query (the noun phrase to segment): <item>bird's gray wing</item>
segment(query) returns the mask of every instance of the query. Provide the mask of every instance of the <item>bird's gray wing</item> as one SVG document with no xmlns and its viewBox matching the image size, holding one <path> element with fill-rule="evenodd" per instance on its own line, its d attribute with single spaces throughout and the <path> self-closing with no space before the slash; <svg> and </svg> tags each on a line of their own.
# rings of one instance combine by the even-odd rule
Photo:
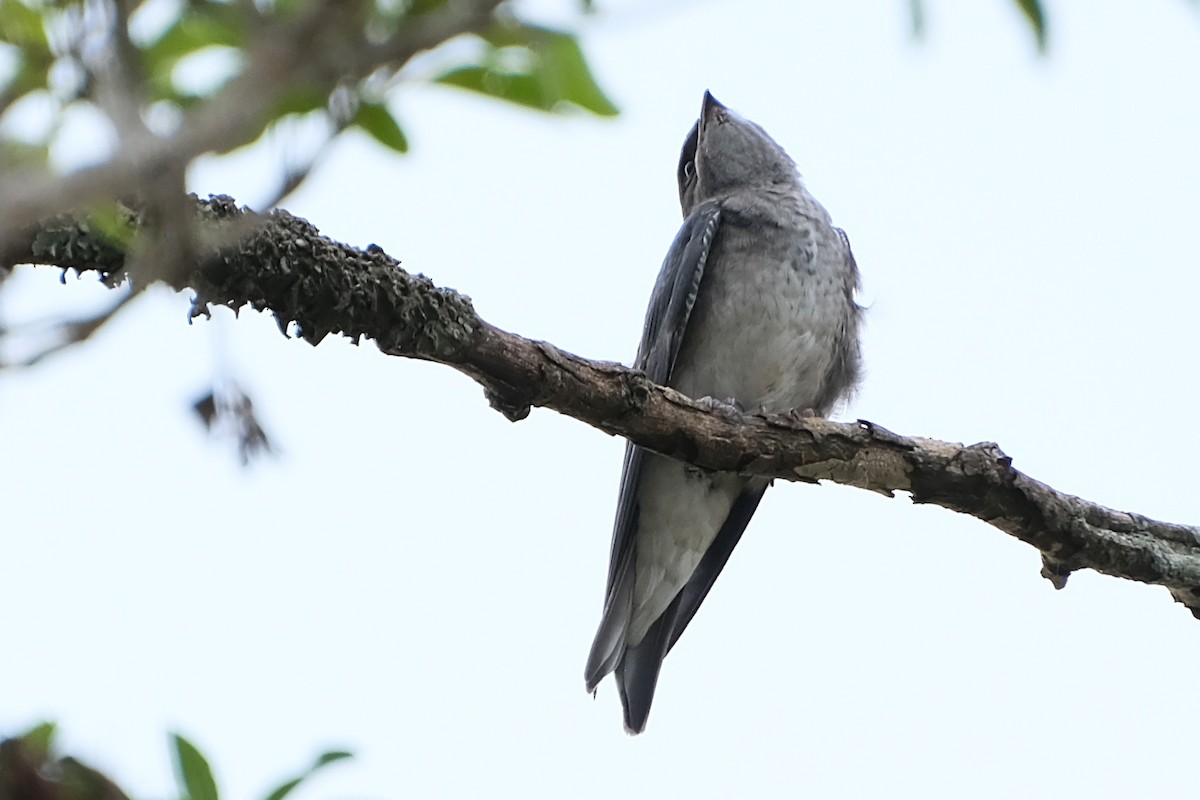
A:
<svg viewBox="0 0 1200 800">
<path fill-rule="evenodd" d="M 655 384 L 665 384 L 669 381 L 697 295 L 713 240 L 719 224 L 721 209 L 714 203 L 705 203 L 684 221 L 666 256 L 651 297 L 635 364 Z M 622 474 L 610 564 L 609 587 L 611 591 L 614 576 L 632 548 L 636 491 L 646 450 L 628 444 Z"/>
<path fill-rule="evenodd" d="M 699 288 L 711 247 L 721 216 L 720 208 L 714 201 L 700 205 L 683 223 L 668 252 L 653 290 L 635 365 L 656 383 L 665 384 L 670 377 Z"/>
<path fill-rule="evenodd" d="M 635 365 L 654 383 L 668 383 L 695 302 L 713 240 L 720 222 L 720 208 L 714 203 L 702 203 L 686 218 L 668 252 L 653 290 Z M 614 527 L 604 614 L 589 657 L 585 675 L 589 690 L 614 669 L 622 656 L 629 609 L 632 600 L 634 541 L 637 530 L 637 491 L 647 451 L 628 443 L 625 455 Z"/>
</svg>

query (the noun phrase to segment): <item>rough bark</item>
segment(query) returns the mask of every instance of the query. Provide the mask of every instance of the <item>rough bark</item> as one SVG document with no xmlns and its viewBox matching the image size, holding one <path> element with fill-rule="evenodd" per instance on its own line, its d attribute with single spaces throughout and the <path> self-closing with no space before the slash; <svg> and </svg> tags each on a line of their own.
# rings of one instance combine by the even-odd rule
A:
<svg viewBox="0 0 1200 800">
<path fill-rule="evenodd" d="M 1043 557 L 1043 575 L 1061 589 L 1072 571 L 1087 568 L 1129 580 L 1162 585 L 1200 619 L 1200 528 L 1163 522 L 1108 508 L 1058 491 L 1014 469 L 1010 460 L 995 443 L 959 444 L 898 435 L 870 422 L 838 423 L 813 417 L 744 414 L 711 410 L 616 363 L 589 361 L 555 347 L 498 329 L 479 318 L 467 297 L 401 270 L 399 262 L 372 244 L 363 251 L 324 237 L 311 224 L 281 211 L 262 216 L 238 207 L 226 196 L 196 202 L 203 236 L 211 245 L 176 288 L 196 291 L 192 315 L 204 314 L 211 303 L 273 312 L 282 330 L 314 344 L 330 333 L 374 340 L 385 354 L 437 361 L 466 373 L 484 387 L 492 406 L 516 422 L 533 406 L 546 407 L 653 450 L 706 469 L 735 471 L 792 481 L 832 481 L 890 495 L 906 491 L 916 503 L 931 503 L 975 517 L 1039 549 Z M 0 245 L 0 266 L 29 263 L 100 273 L 106 280 L 118 280 L 124 268 L 125 253 L 74 219 L 60 219 Z"/>
</svg>

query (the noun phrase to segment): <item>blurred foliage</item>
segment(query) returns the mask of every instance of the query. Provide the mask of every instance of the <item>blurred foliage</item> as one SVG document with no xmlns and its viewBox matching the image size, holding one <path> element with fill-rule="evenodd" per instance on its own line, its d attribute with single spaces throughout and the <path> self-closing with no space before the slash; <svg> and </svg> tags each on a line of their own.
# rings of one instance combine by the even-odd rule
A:
<svg viewBox="0 0 1200 800">
<path fill-rule="evenodd" d="M 42 723 L 20 735 L 0 741 L 0 800 L 128 800 L 128 796 L 109 778 L 71 757 L 58 755 L 54 743 L 56 728 L 52 723 Z M 209 763 L 193 744 L 177 733 L 170 737 L 180 800 L 221 800 Z M 327 765 L 353 757 L 346 751 L 330 751 L 320 755 L 312 765 L 268 792 L 264 800 L 283 800 L 315 773 Z"/>
<path fill-rule="evenodd" d="M 244 68 L 261 36 L 312 8 L 312 0 L 148 0 L 138 3 L 98 2 L 90 0 L 0 0 L 0 127 L 20 109 L 37 109 L 39 120 L 49 116 L 51 122 L 13 136 L 10 126 L 0 128 L 0 167 L 45 165 L 60 120 L 68 110 L 97 105 L 97 76 L 112 64 L 112 55 L 124 40 L 125 72 L 136 77 L 141 112 L 156 133 L 167 133 L 182 121 L 184 113 L 201 106 Z M 552 113 L 576 108 L 606 116 L 617 112 L 596 82 L 574 34 L 522 23 L 509 13 L 500 15 L 493 31 L 477 39 L 475 48 L 461 48 L 432 80 Z M 264 112 L 260 134 L 301 117 L 323 116 L 333 134 L 357 128 L 391 151 L 403 153 L 409 148 L 403 127 L 385 100 L 397 81 L 397 65 L 387 65 L 366 76 L 327 86 L 296 84 Z M 346 17 L 354 20 L 362 45 L 384 43 L 423 16 L 446 10 L 450 0 L 368 0 L 346 3 Z M 121 18 L 121 9 L 131 9 L 128 19 Z"/>
<path fill-rule="evenodd" d="M 248 466 L 252 461 L 275 452 L 275 448 L 256 413 L 251 398 L 233 381 L 228 380 L 206 391 L 192 403 L 192 410 L 210 434 L 215 434 L 234 441 L 242 466 Z"/>
<path fill-rule="evenodd" d="M 1039 51 L 1045 52 L 1047 44 L 1046 19 L 1040 0 L 1014 0 L 1029 23 L 1034 33 Z"/>
<path fill-rule="evenodd" d="M 204 140 L 186 159 L 207 147 L 217 149 L 279 133 L 287 151 L 271 206 L 302 183 L 329 143 L 346 130 L 358 130 L 392 153 L 407 153 L 410 141 L 388 98 L 402 81 L 456 87 L 548 113 L 579 111 L 611 117 L 617 111 L 595 80 L 575 35 L 522 21 L 510 5 L 489 0 L 0 0 L 0 177 L 9 170 L 49 171 L 57 145 L 66 144 L 71 121 L 84 113 L 91 141 L 113 133 L 114 149 L 104 157 L 118 161 L 123 151 L 140 153 L 155 136 L 165 139 L 195 123 L 198 130 L 213 130 L 228 118 L 229 98 L 249 113 L 231 138 Z M 114 193 L 111 205 L 90 205 L 83 223 L 115 244 L 136 263 L 142 255 L 150 281 L 169 268 L 172 257 L 186 258 L 191 234 L 185 227 L 173 232 L 148 224 L 132 232 Z M 275 451 L 249 397 L 230 381 L 199 398 L 192 407 L 209 431 L 236 442 L 242 465 Z M 163 198 L 183 190 L 184 163 L 173 172 L 158 168 L 164 182 L 156 189 L 148 178 L 119 197 L 148 205 L 150 222 L 173 219 Z M 14 363 L 25 367 L 88 337 L 123 307 L 128 297 L 104 315 L 61 322 L 52 345 Z M 439 49 L 437 37 L 476 30 Z M 579 0 L 581 17 L 591 9 L 589 1 Z M 20 192 L 23 174 L 8 184 Z"/>
<path fill-rule="evenodd" d="M 1041 0 L 1013 0 L 1016 6 L 1029 24 L 1035 39 L 1038 50 L 1044 54 L 1047 48 L 1047 28 L 1045 11 Z M 909 11 L 911 28 L 915 36 L 920 37 L 924 35 L 926 25 L 925 0 L 909 0 Z"/>
<path fill-rule="evenodd" d="M 243 69 L 260 38 L 313 8 L 312 0 L 0 0 L 0 167 L 45 165 L 60 122 L 67 111 L 96 104 L 97 76 L 118 49 L 130 63 L 125 71 L 137 78 L 140 110 L 159 134 L 182 122 L 183 113 L 202 105 Z M 576 35 L 522 22 L 505 5 L 493 29 L 475 40 L 474 47 L 452 48 L 451 62 L 418 79 L 460 88 L 554 114 L 575 108 L 606 117 L 618 112 L 594 78 Z M 259 134 L 302 117 L 323 117 L 332 135 L 347 129 L 358 129 L 389 150 L 403 154 L 409 148 L 403 127 L 386 101 L 397 82 L 397 64 L 332 85 L 295 85 L 265 108 Z M 364 46 L 388 41 L 425 16 L 453 9 L 453 0 L 345 0 L 345 15 Z M 1048 45 L 1045 0 L 1009 0 L 1027 22 L 1042 53 Z M 926 0 L 908 0 L 912 30 L 921 36 L 927 22 Z M 37 110 L 38 126 L 5 126 L 5 121 L 21 108 Z M 595 0 L 574 0 L 583 16 L 596 13 Z"/>
<path fill-rule="evenodd" d="M 618 110 L 608 99 L 594 80 L 578 42 L 573 36 L 557 31 L 529 25 L 506 24 L 496 26 L 483 39 L 485 47 L 476 63 L 454 68 L 440 75 L 437 81 L 544 111 L 558 111 L 573 105 L 599 115 L 613 116 Z"/>
<path fill-rule="evenodd" d="M 1046 10 L 1042 0 L 1011 0 L 1029 25 L 1039 52 L 1045 54 L 1048 48 L 1048 27 Z M 915 36 L 920 37 L 924 34 L 926 23 L 925 4 L 924 0 L 909 0 L 910 25 Z M 1097 4 L 1095 13 L 1102 13 L 1104 9 L 1103 5 Z M 1193 6 L 1200 6 L 1200 0 L 1188 0 Z"/>
</svg>

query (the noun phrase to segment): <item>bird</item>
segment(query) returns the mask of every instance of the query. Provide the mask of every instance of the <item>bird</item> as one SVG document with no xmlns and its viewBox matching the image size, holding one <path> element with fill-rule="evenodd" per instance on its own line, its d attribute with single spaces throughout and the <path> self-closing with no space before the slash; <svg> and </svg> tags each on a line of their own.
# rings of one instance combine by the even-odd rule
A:
<svg viewBox="0 0 1200 800">
<path fill-rule="evenodd" d="M 669 249 L 653 289 L 634 366 L 652 380 L 717 408 L 825 416 L 854 393 L 861 374 L 859 274 L 847 237 L 807 189 L 793 160 L 761 127 L 723 105 L 706 90 L 698 117 L 683 145 L 676 173 L 684 221 Z M 721 572 L 768 488 L 769 479 L 702 470 L 628 443 L 623 462 L 602 617 L 585 667 L 585 685 L 590 694 L 607 675 L 615 673 L 627 733 L 644 732 L 664 658 L 680 637 Z"/>
</svg>

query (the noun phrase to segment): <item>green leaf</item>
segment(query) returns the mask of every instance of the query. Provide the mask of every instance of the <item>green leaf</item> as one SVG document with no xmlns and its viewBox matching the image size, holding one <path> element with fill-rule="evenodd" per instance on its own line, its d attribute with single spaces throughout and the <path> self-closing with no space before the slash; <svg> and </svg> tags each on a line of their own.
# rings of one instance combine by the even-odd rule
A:
<svg viewBox="0 0 1200 800">
<path fill-rule="evenodd" d="M 910 0 L 909 4 L 910 16 L 910 22 L 912 34 L 915 39 L 919 39 L 924 35 L 925 29 L 925 19 L 924 6 L 922 0 Z"/>
<path fill-rule="evenodd" d="M 46 37 L 42 13 L 16 0 L 0 0 L 0 43 L 16 56 L 13 71 L 6 81 L 0 81 L 0 102 L 8 106 L 29 92 L 47 88 L 49 71 L 56 59 L 50 48 Z"/>
<path fill-rule="evenodd" d="M 592 75 L 577 39 L 567 34 L 547 32 L 541 48 L 534 46 L 534 52 L 539 54 L 543 61 L 543 69 L 548 75 L 561 81 L 561 98 L 601 116 L 615 116 L 618 112 L 616 106 L 605 96 Z"/>
<path fill-rule="evenodd" d="M 1016 0 L 1017 5 L 1027 19 L 1033 29 L 1039 51 L 1044 53 L 1047 46 L 1047 34 L 1045 13 L 1040 0 Z"/>
<path fill-rule="evenodd" d="M 307 779 L 323 767 L 332 763 L 353 757 L 352 753 L 345 751 L 330 751 L 320 755 L 309 769 L 292 779 L 285 782 L 268 794 L 265 800 L 282 800 Z"/>
<path fill-rule="evenodd" d="M 34 142 L 24 142 L 13 139 L 0 140 L 0 170 L 19 168 L 29 168 L 35 166 L 45 167 L 49 161 L 49 145 L 46 141 Z"/>
<path fill-rule="evenodd" d="M 457 86 L 537 109 L 558 112 L 570 104 L 603 116 L 613 116 L 619 112 L 596 83 L 576 38 L 569 34 L 535 26 L 503 24 L 491 29 L 483 38 L 491 46 L 479 63 L 453 69 L 435 78 L 436 82 Z"/>
<path fill-rule="evenodd" d="M 105 240 L 123 250 L 127 250 L 132 246 L 136 232 L 135 228 L 131 222 L 128 213 L 118 204 L 113 203 L 94 207 L 87 213 L 88 227 Z"/>
<path fill-rule="evenodd" d="M 30 751 L 35 754 L 35 758 L 40 762 L 48 760 L 51 752 L 56 731 L 56 724 L 49 722 L 43 722 L 28 730 L 19 737 Z"/>
<path fill-rule="evenodd" d="M 546 96 L 539 81 L 530 75 L 510 74 L 495 71 L 482 67 L 464 67 L 444 74 L 436 79 L 438 82 L 474 91 L 510 102 L 544 111 L 552 111 L 555 103 Z"/>
<path fill-rule="evenodd" d="M 177 777 L 181 788 L 184 792 L 186 800 L 219 800 L 217 788 L 209 764 L 195 746 L 179 734 L 170 735 L 174 746 Z"/>
<path fill-rule="evenodd" d="M 241 5 L 221 2 L 188 2 L 180 14 L 155 41 L 142 49 L 143 64 L 150 88 L 151 100 L 166 100 L 183 109 L 191 108 L 216 89 L 216 85 L 199 92 L 176 83 L 176 67 L 187 58 L 207 52 L 231 52 L 235 57 L 233 64 L 240 64 L 248 38 L 246 14 Z"/>
<path fill-rule="evenodd" d="M 355 115 L 350 124 L 359 127 L 381 144 L 398 153 L 407 153 L 409 146 L 406 137 L 395 118 L 384 104 L 378 103 L 361 102 Z"/>
<path fill-rule="evenodd" d="M 5 94 L 14 101 L 30 92 L 47 88 L 49 64 L 44 65 L 42 69 L 32 68 L 25 53 L 21 53 L 18 57 L 19 60 L 11 77 L 0 89 Z"/>
<path fill-rule="evenodd" d="M 346 751 L 327 751 L 318 757 L 310 773 L 315 771 L 321 767 L 339 761 L 354 758 L 353 753 Z"/>
<path fill-rule="evenodd" d="M 45 32 L 43 16 L 39 11 L 17 0 L 0 0 L 0 41 L 15 45 L 23 50 L 33 47 L 49 51 Z"/>
<path fill-rule="evenodd" d="M 124 792 L 103 774 L 71 757 L 64 757 L 54 765 L 59 776 L 58 784 L 63 797 L 79 800 L 128 800 Z"/>
<path fill-rule="evenodd" d="M 561 101 L 569 102 L 601 115 L 610 117 L 619 111 L 603 93 L 593 77 L 576 37 L 564 32 L 538 26 L 507 23 L 496 25 L 485 34 L 485 39 L 500 51 L 509 47 L 525 47 L 532 56 L 531 74 L 544 84 L 544 93 Z M 493 51 L 493 61 L 499 52 Z"/>
<path fill-rule="evenodd" d="M 440 8 L 445 5 L 446 0 L 410 0 L 406 10 L 408 15 L 414 16 L 427 14 Z"/>
<path fill-rule="evenodd" d="M 301 115 L 326 108 L 329 101 L 329 93 L 325 91 L 320 91 L 309 85 L 301 85 L 283 93 L 277 102 L 272 107 L 268 118 L 275 120 L 291 114 Z"/>
<path fill-rule="evenodd" d="M 303 782 L 303 776 L 287 781 L 268 794 L 265 800 L 282 800 Z"/>
<path fill-rule="evenodd" d="M 247 40 L 246 19 L 241 9 L 234 4 L 215 3 L 203 5 L 189 4 L 173 25 L 167 28 L 161 37 L 143 50 L 144 66 L 153 86 L 167 99 L 175 99 L 168 88 L 172 86 L 172 72 L 177 64 L 188 56 L 211 47 L 224 47 L 242 50 Z"/>
<path fill-rule="evenodd" d="M 268 10 L 279 18 L 293 18 L 311 6 L 311 0 L 266 0 L 263 4 L 264 10 Z"/>
</svg>

